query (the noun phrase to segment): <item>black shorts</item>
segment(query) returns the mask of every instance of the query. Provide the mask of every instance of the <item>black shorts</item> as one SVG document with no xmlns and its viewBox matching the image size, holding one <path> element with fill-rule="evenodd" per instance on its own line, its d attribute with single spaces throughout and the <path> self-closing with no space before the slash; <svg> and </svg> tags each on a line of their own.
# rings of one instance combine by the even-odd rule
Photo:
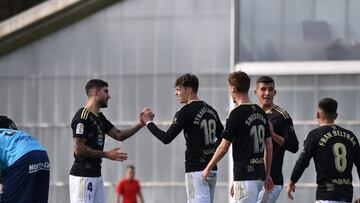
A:
<svg viewBox="0 0 360 203">
<path fill-rule="evenodd" d="M 50 165 L 48 156 L 46 151 L 35 150 L 37 151 L 30 151 L 15 162 L 10 167 L 6 168 L 4 180 L 3 185 L 3 194 L 2 198 L 3 203 L 28 203 L 32 202 L 47 203 L 48 201 L 49 184 L 50 176 Z"/>
</svg>

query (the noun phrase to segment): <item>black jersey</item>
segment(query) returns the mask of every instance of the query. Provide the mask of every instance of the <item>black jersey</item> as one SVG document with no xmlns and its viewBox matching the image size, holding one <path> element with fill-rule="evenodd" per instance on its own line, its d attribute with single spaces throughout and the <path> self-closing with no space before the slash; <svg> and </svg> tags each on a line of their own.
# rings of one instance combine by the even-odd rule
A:
<svg viewBox="0 0 360 203">
<path fill-rule="evenodd" d="M 268 118 L 265 112 L 256 104 L 242 104 L 231 111 L 226 123 L 226 126 L 223 134 L 223 138 L 232 142 L 233 156 L 234 166 L 233 170 L 234 174 L 234 181 L 251 180 L 265 180 L 264 153 L 265 143 L 265 139 L 271 136 L 271 135 L 268 123 Z"/>
<path fill-rule="evenodd" d="M 291 181 L 295 183 L 298 181 L 306 167 L 307 168 L 312 157 L 314 160 L 317 176 L 316 181 L 318 185 L 316 193 L 316 200 L 327 200 L 351 202 L 353 193 L 352 180 L 352 172 L 353 164 L 356 165 L 359 176 L 360 176 L 360 154 L 359 143 L 356 137 L 352 132 L 337 125 L 326 125 L 317 128 L 309 132 L 304 142 L 304 148 L 293 170 L 291 177 Z"/>
<path fill-rule="evenodd" d="M 86 139 L 85 145 L 93 149 L 98 150 L 103 150 L 105 141 L 105 133 L 111 130 L 114 126 L 111 122 L 108 121 L 102 113 L 96 115 L 86 108 L 84 107 L 77 111 L 72 121 L 71 125 L 73 133 L 73 137 Z M 70 174 L 75 176 L 90 177 L 97 177 L 101 176 L 101 158 L 82 158 L 75 155 L 74 153 L 75 160 L 70 172 Z"/>
<path fill-rule="evenodd" d="M 295 153 L 297 152 L 299 147 L 299 143 L 295 133 L 292 120 L 288 113 L 277 105 L 274 105 L 267 113 L 269 120 L 273 125 L 274 132 L 278 135 L 284 138 L 284 142 L 282 146 L 281 146 L 273 140 L 273 152 L 271 170 L 271 175 L 274 185 L 283 185 L 283 178 L 282 169 L 285 151 L 286 150 Z"/>
<path fill-rule="evenodd" d="M 178 110 L 173 119 L 172 123 L 167 132 L 160 130 L 155 124 L 151 122 L 147 126 L 151 133 L 164 143 L 167 144 L 171 142 L 183 129 L 186 142 L 185 163 L 185 172 L 203 171 L 211 159 L 216 149 L 218 141 L 223 130 L 223 126 L 215 109 L 203 101 L 193 101 L 184 106 L 179 110 Z M 213 169 L 216 170 L 216 165 Z"/>
</svg>

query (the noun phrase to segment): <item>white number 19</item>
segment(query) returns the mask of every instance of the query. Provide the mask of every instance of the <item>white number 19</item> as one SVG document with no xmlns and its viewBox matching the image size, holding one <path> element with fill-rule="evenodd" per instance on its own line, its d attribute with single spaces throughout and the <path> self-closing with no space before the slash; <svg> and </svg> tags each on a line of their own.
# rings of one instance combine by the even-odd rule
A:
<svg viewBox="0 0 360 203">
<path fill-rule="evenodd" d="M 256 125 L 258 126 L 253 126 L 250 131 L 251 138 L 252 136 L 253 138 L 253 152 L 256 153 L 263 152 L 264 150 L 264 145 L 265 129 L 264 125 Z"/>
</svg>

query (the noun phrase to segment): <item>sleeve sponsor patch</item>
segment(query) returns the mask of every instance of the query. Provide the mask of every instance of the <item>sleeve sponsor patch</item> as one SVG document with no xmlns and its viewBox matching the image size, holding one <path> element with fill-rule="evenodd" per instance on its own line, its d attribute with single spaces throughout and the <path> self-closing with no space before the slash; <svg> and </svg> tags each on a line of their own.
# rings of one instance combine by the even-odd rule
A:
<svg viewBox="0 0 360 203">
<path fill-rule="evenodd" d="M 76 127 L 76 134 L 83 134 L 84 132 L 84 125 L 82 123 L 78 123 Z"/>
</svg>

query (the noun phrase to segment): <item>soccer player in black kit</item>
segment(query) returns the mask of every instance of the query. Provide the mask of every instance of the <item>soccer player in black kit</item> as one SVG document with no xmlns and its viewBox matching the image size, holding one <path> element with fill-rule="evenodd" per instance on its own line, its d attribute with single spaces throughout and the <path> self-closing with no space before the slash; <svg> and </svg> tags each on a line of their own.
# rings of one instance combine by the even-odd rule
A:
<svg viewBox="0 0 360 203">
<path fill-rule="evenodd" d="M 318 102 L 318 110 L 316 114 L 319 127 L 309 132 L 305 139 L 302 152 L 294 167 L 287 190 L 288 197 L 293 200 L 292 192 L 295 192 L 295 185 L 309 164 L 311 159 L 313 157 L 317 174 L 316 183 L 317 181 L 316 200 L 317 203 L 340 203 L 351 202 L 353 197 L 352 172 L 353 164 L 355 164 L 359 176 L 360 178 L 360 149 L 358 140 L 352 132 L 335 124 L 334 122 L 337 117 L 337 103 L 334 99 L 328 98 L 324 98 Z"/>
<path fill-rule="evenodd" d="M 283 110 L 280 106 L 274 104 L 274 98 L 277 92 L 275 88 L 275 83 L 272 77 L 266 76 L 262 76 L 257 79 L 256 84 L 256 88 L 254 92 L 258 99 L 259 106 L 268 114 L 270 126 L 271 135 L 273 146 L 273 155 L 271 167 L 271 177 L 274 184 L 274 190 L 270 193 L 265 192 L 265 188 L 262 188 L 258 198 L 258 203 L 275 203 L 279 196 L 283 187 L 284 182 L 283 178 L 282 169 L 285 151 L 289 151 L 293 153 L 297 153 L 299 143 L 295 133 L 292 120 L 290 116 L 287 111 Z"/>
<path fill-rule="evenodd" d="M 175 94 L 179 102 L 185 104 L 181 109 L 176 112 L 171 125 L 166 132 L 160 130 L 152 121 L 154 117 L 150 109 L 144 109 L 143 119 L 152 134 L 165 144 L 169 144 L 183 129 L 186 142 L 185 163 L 185 175 L 187 199 L 187 203 L 212 203 L 216 181 L 217 174 L 216 172 L 217 168 L 215 167 L 210 173 L 208 181 L 205 181 L 202 177 L 201 173 L 212 157 L 217 146 L 217 143 L 223 130 L 223 126 L 217 113 L 210 105 L 203 101 L 199 100 L 197 94 L 199 83 L 197 77 L 192 74 L 185 74 L 176 79 L 175 86 Z"/>
<path fill-rule="evenodd" d="M 72 120 L 71 127 L 73 132 L 74 152 L 74 156 L 75 160 L 70 172 L 69 183 L 71 203 L 105 203 L 104 197 L 103 184 L 101 173 L 101 166 L 102 158 L 105 158 L 116 161 L 122 161 L 127 159 L 127 154 L 121 151 L 120 148 L 115 148 L 108 151 L 103 151 L 105 140 L 105 134 L 119 141 L 122 141 L 132 136 L 145 125 L 141 118 L 142 112 L 139 116 L 139 122 L 132 127 L 124 130 L 117 129 L 100 111 L 101 108 L 106 108 L 108 105 L 108 101 L 110 98 L 108 87 L 108 83 L 102 80 L 94 79 L 88 81 L 85 88 L 88 99 L 85 107 L 80 108 L 76 113 Z"/>
<path fill-rule="evenodd" d="M 234 203 L 256 203 L 261 189 L 264 186 L 267 192 L 271 191 L 273 187 L 272 180 L 270 176 L 270 172 L 272 156 L 272 143 L 267 114 L 256 104 L 252 103 L 249 98 L 248 92 L 250 87 L 250 77 L 244 72 L 238 71 L 230 74 L 228 79 L 229 83 L 229 91 L 233 100 L 237 107 L 232 110 L 227 120 L 225 129 L 222 136 L 222 140 L 213 157 L 203 172 L 204 179 L 206 179 L 210 171 L 215 165 L 227 152 L 231 144 L 233 149 L 234 173 L 233 195 L 234 199 Z"/>
</svg>

